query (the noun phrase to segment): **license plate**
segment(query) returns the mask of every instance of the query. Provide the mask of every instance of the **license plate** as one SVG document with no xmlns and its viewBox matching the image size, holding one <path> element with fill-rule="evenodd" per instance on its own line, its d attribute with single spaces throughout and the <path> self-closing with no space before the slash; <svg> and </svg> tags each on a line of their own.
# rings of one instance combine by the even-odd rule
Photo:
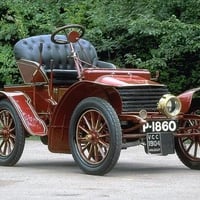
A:
<svg viewBox="0 0 200 200">
<path fill-rule="evenodd" d="M 164 155 L 173 154 L 174 152 L 175 147 L 174 146 L 174 137 L 173 133 L 165 132 L 162 132 L 158 133 L 147 133 L 146 139 L 147 145 L 147 153 L 156 154 Z"/>
<path fill-rule="evenodd" d="M 161 153 L 161 137 L 159 133 L 148 133 L 147 136 L 147 147 L 148 153 L 151 153 L 156 154 Z"/>
<path fill-rule="evenodd" d="M 142 130 L 144 133 L 148 133 L 163 132 L 175 132 L 177 129 L 177 121 L 173 120 L 164 120 L 162 121 L 149 121 L 143 125 Z"/>
</svg>

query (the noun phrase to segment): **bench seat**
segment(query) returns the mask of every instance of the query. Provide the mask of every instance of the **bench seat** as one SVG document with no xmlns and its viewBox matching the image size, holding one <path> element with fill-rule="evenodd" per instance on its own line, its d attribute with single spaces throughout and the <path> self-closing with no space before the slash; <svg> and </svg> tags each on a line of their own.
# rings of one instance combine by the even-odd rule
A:
<svg viewBox="0 0 200 200">
<path fill-rule="evenodd" d="M 36 67 L 41 65 L 42 69 L 48 78 L 50 78 L 51 65 L 51 61 L 53 61 L 53 84 L 58 85 L 66 85 L 72 84 L 77 81 L 77 71 L 75 67 L 74 61 L 71 54 L 70 44 L 56 44 L 51 41 L 51 34 L 45 35 L 34 36 L 22 39 L 15 44 L 14 49 L 14 53 L 19 69 L 21 66 L 19 61 L 22 60 L 38 63 Z M 83 66 L 84 67 L 116 68 L 113 64 L 106 62 L 98 60 L 97 54 L 95 49 L 93 45 L 88 41 L 84 39 L 79 39 L 79 41 L 73 44 L 74 48 L 78 55 L 80 59 L 84 61 Z M 29 69 L 25 70 L 23 65 L 23 70 L 19 70 L 23 78 L 28 76 L 22 73 L 29 73 Z M 66 40 L 66 37 L 63 35 L 58 35 L 58 39 L 62 39 Z M 42 52 L 40 55 L 40 47 L 42 43 Z M 27 65 L 28 68 L 31 65 Z"/>
</svg>

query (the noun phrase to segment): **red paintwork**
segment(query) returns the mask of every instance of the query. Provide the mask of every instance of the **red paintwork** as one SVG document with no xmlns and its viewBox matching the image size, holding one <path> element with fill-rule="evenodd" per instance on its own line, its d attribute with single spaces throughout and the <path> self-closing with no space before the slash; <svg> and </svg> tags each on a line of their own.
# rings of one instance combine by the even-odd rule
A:
<svg viewBox="0 0 200 200">
<path fill-rule="evenodd" d="M 118 91 L 114 88 L 117 86 L 125 86 L 146 84 L 161 85 L 151 80 L 150 72 L 148 70 L 138 69 L 129 70 L 125 69 L 108 69 L 88 68 L 81 71 L 82 80 L 70 86 L 61 87 L 51 86 L 51 80 L 47 83 L 37 84 L 37 82 L 18 86 L 6 86 L 4 95 L 9 95 L 10 92 L 17 91 L 21 91 L 22 100 L 18 101 L 20 105 L 24 104 L 26 98 L 25 107 L 21 106 L 18 110 L 19 113 L 23 112 L 20 116 L 29 134 L 34 135 L 39 135 L 41 136 L 46 134 L 46 129 L 44 125 L 43 130 L 40 131 L 33 127 L 38 127 L 36 123 L 41 123 L 42 126 L 44 121 L 47 127 L 48 143 L 48 147 L 51 152 L 55 152 L 70 153 L 70 148 L 68 142 L 69 124 L 73 111 L 80 101 L 88 97 L 93 97 L 91 96 L 99 97 L 108 101 L 113 107 L 121 119 L 125 120 L 128 117 L 122 116 L 122 103 Z M 42 73 L 42 71 L 34 75 L 34 80 L 38 80 Z M 129 120 L 134 121 L 138 120 L 136 115 L 132 115 L 132 117 L 128 116 Z M 29 66 L 24 72 L 22 67 L 22 73 L 31 73 L 26 70 L 29 69 L 33 72 L 35 71 Z M 30 111 L 32 115 L 31 120 L 29 117 L 29 112 L 27 118 L 26 109 Z M 12 98 L 15 99 L 14 104 L 17 104 L 17 98 Z M 22 62 L 22 66 L 26 65 L 26 63 Z M 26 97 L 27 95 L 30 99 L 27 101 Z M 33 107 L 36 112 L 33 112 Z M 40 120 L 37 119 L 39 115 Z"/>
<path fill-rule="evenodd" d="M 21 92 L 6 92 L 1 91 L 0 94 L 1 97 L 6 95 L 12 103 L 16 109 L 17 113 L 18 111 L 19 116 L 21 119 L 23 124 L 26 129 L 30 134 L 35 135 L 43 136 L 47 134 L 47 129 L 45 123 L 41 120 L 37 114 L 34 109 L 29 102 L 30 102 L 30 99 Z"/>
<path fill-rule="evenodd" d="M 151 75 L 149 71 L 145 69 L 135 69 L 131 70 L 125 69 L 104 69 L 91 68 L 83 70 L 83 76 L 82 74 L 83 80 L 95 81 L 95 83 L 107 85 L 112 86 L 124 86 L 139 84 L 146 85 L 151 84 L 155 85 L 159 84 L 151 80 Z"/>
<path fill-rule="evenodd" d="M 187 113 L 189 111 L 191 103 L 193 97 L 196 92 L 200 91 L 200 87 L 196 88 L 194 88 L 186 91 L 178 96 L 182 104 L 182 109 L 180 110 L 184 113 Z"/>
<path fill-rule="evenodd" d="M 134 69 L 130 70 L 126 69 L 103 69 L 93 68 L 83 69 L 83 79 L 86 80 L 94 81 L 98 78 L 105 75 L 109 75 L 111 77 L 119 78 L 119 76 L 126 76 L 127 79 L 133 79 L 134 77 L 138 77 L 140 79 L 144 79 L 149 80 L 151 79 L 151 75 L 149 71 L 145 69 Z"/>
<path fill-rule="evenodd" d="M 69 129 L 69 124 L 73 110 L 81 100 L 85 99 L 85 98 L 93 96 L 100 97 L 107 100 L 115 109 L 117 113 L 121 113 L 122 107 L 122 105 L 120 97 L 117 91 L 112 87 L 105 85 L 95 84 L 97 83 L 85 81 L 81 81 L 69 88 L 60 101 L 59 101 L 57 106 L 53 113 L 48 135 L 49 137 L 49 144 L 48 146 L 50 151 L 55 152 L 66 152 L 70 151 L 69 146 L 70 145 L 66 145 L 66 141 L 68 144 L 68 135 Z"/>
<path fill-rule="evenodd" d="M 104 75 L 106 76 L 102 76 L 98 78 L 97 78 L 95 82 L 108 85 L 116 86 L 120 87 L 121 86 L 127 86 L 131 84 L 136 85 L 136 84 L 140 84 L 144 85 L 153 84 L 155 85 L 155 82 L 145 79 L 135 75 L 131 76 L 123 75 L 115 75 L 109 76 L 111 75 Z"/>
</svg>

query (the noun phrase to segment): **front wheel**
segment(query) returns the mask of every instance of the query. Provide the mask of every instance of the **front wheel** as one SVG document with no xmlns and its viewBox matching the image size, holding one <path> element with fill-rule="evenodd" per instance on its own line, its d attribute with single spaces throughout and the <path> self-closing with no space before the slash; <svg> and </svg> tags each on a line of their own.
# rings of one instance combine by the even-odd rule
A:
<svg viewBox="0 0 200 200">
<path fill-rule="evenodd" d="M 179 137 L 175 139 L 175 144 L 176 152 L 179 158 L 182 162 L 184 164 L 189 168 L 193 169 L 200 170 L 200 138 L 199 133 L 200 135 L 200 128 L 199 130 L 200 124 L 200 120 L 198 119 L 192 118 L 194 119 L 187 119 L 182 122 L 181 127 L 184 128 L 183 135 L 182 137 Z M 196 115 L 200 115 L 200 100 L 198 99 L 194 99 L 192 103 L 191 108 L 189 112 L 189 114 Z M 184 133 L 188 135 L 184 137 Z M 192 134 L 194 135 L 189 135 Z"/>
<path fill-rule="evenodd" d="M 0 165 L 3 166 L 11 166 L 17 163 L 21 156 L 24 148 L 25 138 L 25 131 L 20 119 L 15 109 L 11 103 L 7 100 L 1 100 L 0 103 Z"/>
<path fill-rule="evenodd" d="M 106 101 L 102 99 L 94 97 L 90 97 L 81 101 L 76 108 L 73 113 L 70 124 L 70 131 L 69 138 L 71 150 L 74 159 L 79 166 L 85 173 L 93 175 L 103 175 L 111 170 L 115 165 L 120 155 L 121 149 L 122 138 L 120 122 L 116 113 L 112 106 Z"/>
</svg>

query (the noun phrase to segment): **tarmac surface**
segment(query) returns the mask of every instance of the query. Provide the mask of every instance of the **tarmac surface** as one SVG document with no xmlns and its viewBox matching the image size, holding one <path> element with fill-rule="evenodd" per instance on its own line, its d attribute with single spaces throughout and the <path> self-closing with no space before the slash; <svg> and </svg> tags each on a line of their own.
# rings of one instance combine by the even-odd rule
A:
<svg viewBox="0 0 200 200">
<path fill-rule="evenodd" d="M 165 156 L 146 155 L 143 148 L 139 146 L 130 148 L 126 150 L 122 150 L 121 155 L 117 164 L 111 172 L 103 176 L 93 176 L 84 174 L 75 163 L 71 155 L 61 154 L 55 154 L 48 151 L 47 146 L 43 145 L 40 141 L 31 140 L 27 140 L 23 154 L 19 162 L 13 167 L 0 167 L 0 200 L 36 200 L 43 199 L 41 200 L 82 199 L 105 200 L 109 199 L 116 200 L 120 199 L 127 200 L 174 200 L 199 199 L 200 193 L 200 171 L 192 170 L 185 167 L 179 160 L 176 154 Z"/>
</svg>

